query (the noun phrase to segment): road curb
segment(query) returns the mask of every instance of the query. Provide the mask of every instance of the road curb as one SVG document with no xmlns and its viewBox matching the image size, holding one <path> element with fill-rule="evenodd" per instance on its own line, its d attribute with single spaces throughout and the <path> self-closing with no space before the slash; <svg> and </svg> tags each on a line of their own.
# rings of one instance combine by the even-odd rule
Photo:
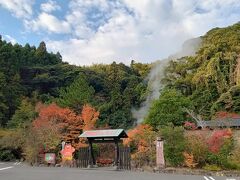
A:
<svg viewBox="0 0 240 180">
<path fill-rule="evenodd" d="M 186 169 L 170 168 L 165 168 L 167 169 L 162 169 L 158 170 L 154 169 L 151 171 L 158 173 L 176 174 L 191 175 L 203 175 L 214 176 L 218 176 L 235 177 L 240 177 L 240 171 L 211 171 L 200 169 Z"/>
</svg>

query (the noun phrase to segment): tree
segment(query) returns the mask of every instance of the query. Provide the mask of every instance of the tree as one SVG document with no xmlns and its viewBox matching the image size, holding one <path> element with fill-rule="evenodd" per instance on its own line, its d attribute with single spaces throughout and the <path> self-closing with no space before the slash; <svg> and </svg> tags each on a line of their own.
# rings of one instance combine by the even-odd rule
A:
<svg viewBox="0 0 240 180">
<path fill-rule="evenodd" d="M 23 99 L 19 107 L 16 111 L 11 120 L 11 121 L 8 122 L 8 126 L 12 128 L 19 128 L 24 126 L 27 125 L 33 121 L 36 116 L 37 115 L 35 111 L 34 107 L 28 99 Z"/>
<path fill-rule="evenodd" d="M 156 148 L 154 144 L 154 140 L 155 141 L 157 136 L 157 132 L 153 131 L 153 128 L 150 126 L 145 124 L 141 124 L 130 130 L 128 132 L 128 138 L 124 139 L 123 144 L 126 146 L 130 146 L 131 148 L 131 152 L 134 163 L 135 161 L 136 166 L 140 166 L 141 167 L 144 165 L 150 165 L 150 166 L 154 165 L 156 156 Z"/>
<path fill-rule="evenodd" d="M 164 155 L 168 163 L 173 166 L 180 166 L 183 164 L 184 160 L 184 158 L 183 153 L 186 147 L 186 141 L 184 137 L 184 129 L 181 127 L 173 127 L 170 126 L 160 129 L 160 132 L 163 137 L 165 141 L 164 149 Z"/>
<path fill-rule="evenodd" d="M 68 87 L 60 90 L 60 96 L 58 100 L 58 104 L 64 107 L 69 107 L 73 109 L 77 112 L 81 109 L 83 105 L 92 101 L 94 93 L 94 89 L 90 86 L 89 85 L 84 76 L 81 75 Z"/>
<path fill-rule="evenodd" d="M 182 125 L 186 120 L 186 112 L 182 109 L 190 107 L 191 102 L 190 101 L 190 100 L 177 91 L 173 89 L 166 89 L 162 91 L 160 96 L 158 100 L 154 101 L 149 111 L 149 114 L 145 120 L 145 123 L 150 124 L 152 127 L 157 128 L 168 124 L 171 123 L 175 125 Z"/>
<path fill-rule="evenodd" d="M 84 104 L 82 111 L 81 116 L 84 123 L 83 131 L 84 130 L 91 130 L 95 128 L 95 125 L 97 120 L 99 116 L 99 112 L 94 109 L 96 108 L 94 108 L 88 104 L 86 104 L 85 106 Z"/>
<path fill-rule="evenodd" d="M 83 121 L 83 126 L 82 130 L 84 131 L 88 130 L 92 130 L 95 129 L 96 123 L 98 119 L 99 115 L 99 113 L 95 108 L 88 104 L 85 104 L 82 109 L 81 116 L 81 117 Z M 87 145 L 87 139 L 85 138 L 81 138 L 80 140 L 79 147 L 86 147 Z"/>
<path fill-rule="evenodd" d="M 167 87 L 181 91 L 185 96 L 190 98 L 193 103 L 195 111 L 205 119 L 211 119 L 214 114 L 218 111 L 240 112 L 240 103 L 239 98 L 240 90 L 239 85 L 240 59 L 239 55 L 240 51 L 240 41 L 238 37 L 240 36 L 240 22 L 225 28 L 214 28 L 201 37 L 201 44 L 194 55 L 189 57 L 183 57 L 179 59 L 171 61 L 165 71 L 165 75 L 164 82 Z"/>
<path fill-rule="evenodd" d="M 58 144 L 62 139 L 66 142 L 71 142 L 76 149 L 79 145 L 79 141 L 78 137 L 81 133 L 83 128 L 83 121 L 80 115 L 78 115 L 68 108 L 62 108 L 53 103 L 49 105 L 39 104 L 37 108 L 39 115 L 33 122 L 33 126 L 35 131 L 40 135 L 42 139 L 48 139 L 48 133 L 45 133 L 50 130 L 52 133 L 59 137 L 58 140 Z M 55 144 L 54 143 L 53 148 Z"/>
<path fill-rule="evenodd" d="M 3 87 L 5 87 L 6 83 L 5 79 L 4 74 L 0 72 L 0 126 L 4 125 L 5 121 L 5 116 L 4 118 L 5 113 L 8 108 L 6 104 L 3 90 Z"/>
<path fill-rule="evenodd" d="M 6 125 L 8 120 L 10 120 L 12 116 L 15 112 L 17 108 L 21 103 L 21 95 L 25 94 L 24 93 L 24 90 L 20 83 L 20 76 L 18 73 L 14 75 L 11 80 L 9 78 L 8 80 L 8 84 L 5 88 L 4 86 L 4 94 L 5 100 L 7 107 L 8 107 L 6 112 L 5 113 L 5 121 L 7 122 L 3 123 Z"/>
</svg>

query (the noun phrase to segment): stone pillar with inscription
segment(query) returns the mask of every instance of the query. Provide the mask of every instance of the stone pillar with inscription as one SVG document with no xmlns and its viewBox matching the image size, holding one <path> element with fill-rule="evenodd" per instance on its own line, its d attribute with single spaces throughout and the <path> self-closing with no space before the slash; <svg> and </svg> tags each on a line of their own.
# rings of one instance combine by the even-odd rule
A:
<svg viewBox="0 0 240 180">
<path fill-rule="evenodd" d="M 158 137 L 157 136 L 156 147 L 156 161 L 157 169 L 160 169 L 165 168 L 165 162 L 164 155 L 164 151 L 163 147 L 164 149 L 164 145 L 163 141 L 164 142 L 162 138 Z"/>
</svg>

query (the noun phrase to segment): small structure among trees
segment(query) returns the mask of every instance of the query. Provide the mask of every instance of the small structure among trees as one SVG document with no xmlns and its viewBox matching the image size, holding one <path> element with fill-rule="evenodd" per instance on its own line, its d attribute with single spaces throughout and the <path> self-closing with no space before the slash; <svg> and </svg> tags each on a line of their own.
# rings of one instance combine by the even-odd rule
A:
<svg viewBox="0 0 240 180">
<path fill-rule="evenodd" d="M 130 168 L 130 151 L 127 151 L 122 148 L 119 147 L 119 143 L 123 142 L 122 141 L 122 138 L 128 138 L 128 136 L 126 132 L 122 129 L 110 129 L 106 130 L 92 130 L 86 131 L 79 136 L 79 138 L 87 138 L 89 144 L 87 156 L 86 156 L 86 152 L 84 156 L 86 157 L 88 157 L 88 167 L 94 167 L 95 164 L 96 166 L 96 160 L 94 156 L 93 147 L 93 143 L 114 143 L 115 145 L 115 155 L 114 166 L 118 169 L 122 167 L 126 167 L 126 169 Z M 126 157 L 126 153 L 129 154 L 127 158 Z M 81 153 L 83 154 L 79 154 L 80 156 L 85 153 Z M 84 159 L 80 157 L 79 157 L 79 159 Z M 123 159 L 125 164 L 121 164 L 123 163 Z M 126 152 L 125 154 L 123 153 Z"/>
</svg>

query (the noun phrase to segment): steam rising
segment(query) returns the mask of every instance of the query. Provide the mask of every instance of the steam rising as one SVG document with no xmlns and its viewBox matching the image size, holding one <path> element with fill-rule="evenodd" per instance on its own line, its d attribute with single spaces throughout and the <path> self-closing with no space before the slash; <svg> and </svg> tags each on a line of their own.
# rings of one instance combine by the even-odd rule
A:
<svg viewBox="0 0 240 180">
<path fill-rule="evenodd" d="M 160 95 L 160 90 L 165 86 L 160 82 L 163 78 L 164 74 L 164 70 L 168 64 L 171 60 L 176 60 L 182 57 L 195 55 L 195 53 L 199 48 L 201 43 L 201 39 L 200 38 L 196 38 L 187 41 L 183 44 L 182 49 L 181 51 L 175 54 L 168 57 L 167 59 L 159 60 L 154 63 L 152 68 L 146 79 L 147 81 L 148 79 L 148 96 L 147 96 L 145 101 L 142 103 L 140 108 L 138 109 L 133 108 L 132 111 L 133 117 L 138 120 L 137 121 L 137 125 L 138 124 L 142 123 L 144 119 L 148 114 L 152 101 L 158 99 Z"/>
</svg>

